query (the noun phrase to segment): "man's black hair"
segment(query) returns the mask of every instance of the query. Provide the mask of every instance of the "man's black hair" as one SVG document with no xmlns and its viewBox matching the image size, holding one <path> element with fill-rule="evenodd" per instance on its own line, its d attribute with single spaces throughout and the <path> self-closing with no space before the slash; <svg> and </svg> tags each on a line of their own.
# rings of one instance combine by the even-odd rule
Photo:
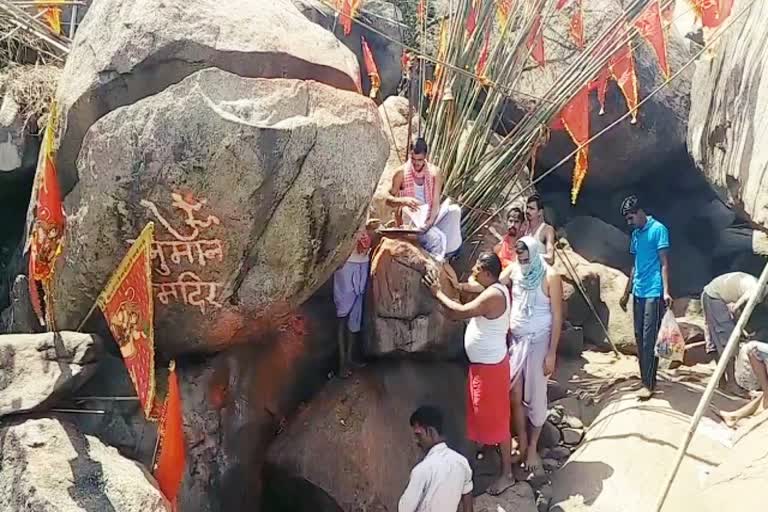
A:
<svg viewBox="0 0 768 512">
<path fill-rule="evenodd" d="M 431 406 L 421 406 L 413 412 L 410 418 L 410 426 L 432 427 L 440 435 L 442 435 L 443 429 L 443 414 L 438 408 Z"/>
<path fill-rule="evenodd" d="M 544 204 L 542 199 L 540 195 L 538 194 L 534 194 L 527 198 L 526 204 L 535 203 L 538 210 L 542 210 L 544 208 Z"/>
<path fill-rule="evenodd" d="M 514 207 L 509 210 L 508 216 L 508 220 L 515 219 L 513 220 L 523 221 L 525 220 L 525 216 L 523 210 L 518 207 Z"/>
<path fill-rule="evenodd" d="M 491 252 L 484 252 L 478 257 L 477 261 L 480 268 L 489 272 L 495 279 L 499 278 L 502 268 L 501 262 L 499 258 L 495 253 Z"/>
<path fill-rule="evenodd" d="M 620 208 L 622 217 L 629 214 L 638 212 L 641 208 L 639 201 L 636 195 L 630 195 L 624 199 L 622 203 Z"/>
<path fill-rule="evenodd" d="M 428 146 L 424 138 L 419 137 L 415 140 L 411 146 L 411 151 L 416 154 L 422 154 L 426 155 L 428 151 Z"/>
</svg>

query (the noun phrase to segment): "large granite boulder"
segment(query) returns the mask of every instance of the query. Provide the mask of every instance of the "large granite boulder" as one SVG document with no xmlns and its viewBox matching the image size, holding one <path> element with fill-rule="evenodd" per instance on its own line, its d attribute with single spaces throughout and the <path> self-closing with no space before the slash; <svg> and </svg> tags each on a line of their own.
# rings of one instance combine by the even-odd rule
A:
<svg viewBox="0 0 768 512">
<path fill-rule="evenodd" d="M 101 349 L 101 341 L 95 336 L 72 332 L 51 332 L 39 334 L 16 334 L 0 335 L 0 416 L 44 408 L 63 396 L 73 391 L 94 373 Z"/>
<path fill-rule="evenodd" d="M 696 63 L 691 95 L 692 101 L 688 133 L 688 148 L 697 165 L 727 202 L 764 227 L 768 227 L 768 187 L 764 178 L 768 164 L 768 148 L 764 145 L 762 136 L 768 128 L 768 84 L 764 77 L 768 69 L 768 32 L 765 28 L 765 20 L 768 15 L 768 3 L 755 1 L 743 7 L 737 1 L 732 15 L 735 25 L 726 30 L 714 49 Z"/>
<path fill-rule="evenodd" d="M 34 157 L 30 157 L 32 145 L 27 143 L 32 139 L 24 125 L 20 106 L 11 94 L 6 92 L 0 100 L 0 179 L 0 183 L 5 183 L 8 175 L 34 169 Z M 0 90 L 2 90 L 2 83 L 0 83 Z"/>
<path fill-rule="evenodd" d="M 449 275 L 456 275 L 448 263 L 439 265 L 413 241 L 386 238 L 374 251 L 372 259 L 369 291 L 366 304 L 367 334 L 364 353 L 373 357 L 413 354 L 441 358 L 454 358 L 463 352 L 463 322 L 449 319 L 423 283 L 422 278 L 430 267 L 439 269 L 442 288 L 449 297 L 459 300 L 459 292 L 451 286 Z"/>
<path fill-rule="evenodd" d="M 351 379 L 331 383 L 294 418 L 288 427 L 268 449 L 266 470 L 268 486 L 279 495 L 271 497 L 277 503 L 287 503 L 292 500 L 293 510 L 302 510 L 305 506 L 316 510 L 313 496 L 323 495 L 339 508 L 320 508 L 320 510 L 341 510 L 348 512 L 362 510 L 381 512 L 395 510 L 412 468 L 420 457 L 409 423 L 409 417 L 418 406 L 429 404 L 439 407 L 444 414 L 446 432 L 450 445 L 460 450 L 464 448 L 464 419 L 465 373 L 461 366 L 449 363 L 419 363 L 411 361 L 387 361 L 365 368 Z M 313 489 L 313 493 L 296 494 L 297 482 Z"/>
<path fill-rule="evenodd" d="M 565 227 L 569 243 L 578 254 L 590 262 L 603 264 L 623 271 L 628 273 L 633 264 L 629 249 L 629 236 L 619 229 L 595 217 L 577 216 L 572 219 Z"/>
<path fill-rule="evenodd" d="M 297 306 L 312 294 L 348 256 L 389 151 L 374 104 L 365 97 L 315 82 L 283 79 L 247 79 L 215 68 L 197 72 L 164 91 L 106 115 L 90 128 L 84 142 L 78 165 L 82 172 L 78 186 L 64 199 L 69 218 L 62 257 L 57 260 L 53 300 L 57 326 L 77 326 L 131 243 L 149 220 L 156 224 L 153 253 L 156 300 L 155 330 L 159 348 L 168 354 L 218 349 L 256 337 L 265 323 Z M 360 152 L 358 142 L 366 140 L 366 150 Z"/>
<path fill-rule="evenodd" d="M 84 435 L 69 423 L 46 418 L 16 423 L 5 423 L 0 430 L 0 510 L 9 512 L 25 510 L 43 512 L 108 511 L 123 512 L 170 512 L 171 507 L 159 490 L 155 481 L 143 466 L 120 456 L 115 449 L 105 445 L 97 438 Z"/>
<path fill-rule="evenodd" d="M 321 0 L 293 0 L 294 4 L 308 19 L 333 32 L 336 37 L 356 55 L 361 72 L 361 83 L 366 95 L 370 89 L 370 80 L 366 73 L 361 42 L 361 37 L 365 38 L 372 52 L 381 79 L 380 98 L 386 98 L 395 94 L 402 77 L 402 67 L 401 63 L 403 34 L 405 27 L 400 9 L 392 2 L 380 0 L 369 0 L 360 3 L 362 7 L 356 18 L 367 26 L 354 22 L 350 35 L 344 35 L 340 20 L 330 3 Z"/>
<path fill-rule="evenodd" d="M 584 184 L 584 192 L 611 190 L 636 183 L 660 169 L 660 164 L 685 153 L 686 128 L 690 105 L 691 71 L 687 70 L 640 107 L 637 125 L 630 124 L 629 119 L 620 123 L 590 145 L 589 172 Z M 535 98 L 545 97 L 552 84 L 561 79 L 567 67 L 579 54 L 569 37 L 570 10 L 566 9 L 548 19 L 544 32 L 546 63 L 544 67 L 533 67 L 522 74 L 515 87 L 520 92 L 509 105 L 504 117 L 506 121 L 513 121 L 521 116 Z M 586 39 L 588 45 L 623 13 L 623 2 L 619 0 L 591 0 L 584 17 Z M 644 99 L 653 90 L 664 82 L 655 54 L 646 43 L 633 43 L 640 98 Z M 591 94 L 591 134 L 598 133 L 627 112 L 627 104 L 616 83 L 612 80 L 607 91 L 605 115 L 598 116 L 599 106 L 595 93 Z M 561 130 L 552 132 L 551 139 L 538 155 L 538 164 L 545 169 L 550 168 L 575 149 L 568 134 Z M 671 27 L 668 33 L 668 60 L 673 73 L 679 71 L 690 58 L 688 44 L 675 28 Z M 570 182 L 573 167 L 570 163 L 560 167 L 556 173 L 562 179 Z"/>
<path fill-rule="evenodd" d="M 350 91 L 359 90 L 359 69 L 355 57 L 333 35 L 307 20 L 289 0 L 140 0 L 129 2 L 121 0 L 100 0 L 92 5 L 79 28 L 57 92 L 58 103 L 62 112 L 60 139 L 57 163 L 64 194 L 72 188 L 82 173 L 75 166 L 86 132 L 99 118 L 116 109 L 162 91 L 202 68 L 215 67 L 244 77 L 312 80 Z"/>
</svg>

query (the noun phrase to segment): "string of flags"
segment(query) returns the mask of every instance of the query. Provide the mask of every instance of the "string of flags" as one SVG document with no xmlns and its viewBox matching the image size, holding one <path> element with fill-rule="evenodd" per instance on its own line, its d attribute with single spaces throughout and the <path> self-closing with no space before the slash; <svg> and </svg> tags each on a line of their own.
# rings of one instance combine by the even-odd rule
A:
<svg viewBox="0 0 768 512">
<path fill-rule="evenodd" d="M 55 0 L 35 0 L 34 2 L 37 6 L 38 13 L 42 13 L 42 18 L 54 34 L 61 35 L 62 33 L 62 26 L 61 19 L 62 11 Z"/>
</svg>

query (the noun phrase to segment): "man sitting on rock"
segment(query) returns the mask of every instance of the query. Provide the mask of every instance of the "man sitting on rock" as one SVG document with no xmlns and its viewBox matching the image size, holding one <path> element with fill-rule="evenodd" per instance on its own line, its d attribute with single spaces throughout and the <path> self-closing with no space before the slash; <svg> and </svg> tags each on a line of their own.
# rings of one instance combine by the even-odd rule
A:
<svg viewBox="0 0 768 512">
<path fill-rule="evenodd" d="M 758 413 L 768 410 L 768 343 L 752 341 L 746 344 L 744 348 L 747 353 L 752 371 L 760 386 L 762 393 L 743 407 L 733 412 L 720 411 L 719 414 L 729 427 L 735 427 L 738 421 Z"/>
<path fill-rule="evenodd" d="M 534 194 L 527 199 L 526 208 L 526 216 L 528 223 L 527 229 L 524 234 L 532 237 L 542 244 L 545 251 L 543 255 L 545 262 L 549 265 L 554 265 L 555 257 L 555 233 L 554 228 L 545 222 L 544 215 L 544 205 L 542 199 L 538 194 Z"/>
<path fill-rule="evenodd" d="M 366 226 L 357 233 L 355 248 L 342 267 L 335 271 L 333 277 L 333 296 L 338 320 L 337 337 L 339 353 L 339 375 L 344 379 L 351 374 L 349 366 L 354 364 L 352 357 L 353 342 L 361 330 L 364 297 L 369 273 L 369 256 L 372 244 L 373 231 L 379 226 L 379 220 L 368 220 Z"/>
<path fill-rule="evenodd" d="M 411 147 L 410 158 L 403 166 L 395 171 L 386 201 L 387 206 L 412 211 L 418 210 L 421 205 L 428 205 L 427 219 L 419 239 L 420 243 L 438 262 L 455 255 L 462 245 L 461 222 L 461 208 L 447 200 L 440 204 L 443 185 L 443 178 L 440 169 L 430 164 L 427 160 L 428 147 L 424 139 L 418 138 Z"/>
<path fill-rule="evenodd" d="M 398 504 L 398 512 L 440 512 L 445 511 L 472 512 L 473 508 L 472 489 L 473 491 L 472 471 L 466 458 L 448 447 L 442 434 L 443 424 L 443 417 L 440 411 L 434 407 L 424 406 L 417 409 L 409 420 L 418 446 L 425 454 L 425 458 L 412 469 L 409 482 Z"/>
<path fill-rule="evenodd" d="M 741 309 L 758 288 L 758 278 L 743 272 L 731 272 L 717 277 L 704 288 L 701 299 L 706 328 L 705 332 L 707 353 L 716 353 L 721 357 L 730 336 L 735 328 L 735 321 Z M 720 388 L 739 395 L 743 393 L 735 381 L 735 362 L 732 358 L 727 364 L 724 376 L 720 383 Z"/>
<path fill-rule="evenodd" d="M 634 296 L 633 309 L 634 326 L 641 377 L 644 386 L 638 395 L 639 400 L 647 400 L 651 398 L 655 389 L 658 359 L 655 355 L 655 347 L 662 319 L 666 307 L 671 307 L 672 299 L 669 292 L 668 251 L 670 246 L 667 228 L 644 211 L 640 206 L 637 197 L 633 195 L 626 198 L 622 203 L 621 212 L 629 226 L 633 228 L 630 245 L 630 252 L 635 259 L 626 288 L 620 302 L 621 308 L 626 311 L 630 290 Z"/>
<path fill-rule="evenodd" d="M 499 478 L 487 489 L 490 495 L 499 495 L 515 483 L 512 468 L 509 387 L 509 359 L 506 342 L 510 316 L 510 299 L 507 287 L 500 283 L 501 262 L 495 254 L 487 252 L 480 255 L 472 270 L 472 276 L 483 289 L 477 297 L 467 304 L 461 304 L 452 300 L 443 293 L 436 272 L 430 270 L 424 278 L 425 283 L 445 310 L 448 317 L 457 320 L 469 319 L 465 334 L 465 348 L 470 364 L 468 375 L 467 425 L 467 437 L 479 446 L 500 445 L 502 463 Z"/>
<path fill-rule="evenodd" d="M 542 463 L 537 451 L 540 434 L 547 417 L 547 389 L 548 377 L 554 373 L 556 358 L 562 323 L 562 283 L 560 275 L 546 263 L 542 245 L 534 238 L 527 236 L 517 242 L 516 249 L 517 257 L 516 272 L 512 274 L 512 311 L 510 324 L 511 338 L 510 349 L 510 375 L 512 386 L 512 403 L 514 407 L 515 429 L 517 434 L 521 457 L 529 471 L 540 473 Z M 526 405 L 529 430 L 521 403 Z"/>
</svg>

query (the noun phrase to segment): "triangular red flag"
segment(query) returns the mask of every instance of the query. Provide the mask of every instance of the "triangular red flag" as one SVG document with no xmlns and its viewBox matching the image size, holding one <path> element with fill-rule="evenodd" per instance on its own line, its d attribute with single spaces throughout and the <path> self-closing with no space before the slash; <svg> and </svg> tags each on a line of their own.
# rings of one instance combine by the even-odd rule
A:
<svg viewBox="0 0 768 512">
<path fill-rule="evenodd" d="M 352 0 L 343 0 L 340 17 L 340 23 L 343 29 L 344 36 L 347 36 L 351 34 L 352 28 Z"/>
<path fill-rule="evenodd" d="M 639 98 L 637 79 L 635 70 L 634 61 L 631 45 L 627 44 L 612 58 L 610 67 L 613 78 L 616 80 L 626 100 L 631 117 L 631 124 L 637 123 L 637 113 Z"/>
<path fill-rule="evenodd" d="M 477 5 L 475 0 L 472 1 L 469 12 L 466 21 L 466 26 L 467 36 L 470 37 L 473 35 L 477 27 L 478 16 L 477 9 Z"/>
<path fill-rule="evenodd" d="M 583 49 L 585 45 L 583 11 L 582 0 L 577 0 L 570 24 L 570 34 L 578 48 Z"/>
<path fill-rule="evenodd" d="M 571 198 L 573 204 L 575 204 L 579 193 L 588 170 L 588 145 L 590 125 L 589 104 L 589 87 L 585 85 L 564 108 L 561 113 L 562 124 L 571 137 L 574 143 L 579 149 L 576 155 L 576 160 L 573 174 Z"/>
<path fill-rule="evenodd" d="M 185 472 L 186 458 L 183 425 L 183 414 L 180 391 L 174 362 L 171 363 L 168 380 L 168 392 L 158 430 L 158 453 L 154 471 L 154 475 L 163 494 L 172 505 L 173 510 L 177 510 L 177 499 L 181 483 Z"/>
<path fill-rule="evenodd" d="M 667 55 L 667 46 L 666 37 L 662 23 L 662 19 L 660 5 L 660 0 L 652 0 L 634 23 L 639 33 L 652 47 L 657 57 L 664 78 L 668 79 L 670 75 L 670 70 Z"/>
<path fill-rule="evenodd" d="M 541 19 L 541 15 L 536 15 L 527 39 L 527 46 L 531 53 L 532 58 L 541 66 L 545 66 L 545 54 L 543 34 Z"/>
<path fill-rule="evenodd" d="M 733 4 L 733 0 L 689 0 L 701 21 L 703 26 L 709 28 L 718 28 L 726 18 L 730 15 Z"/>
<path fill-rule="evenodd" d="M 558 2 L 556 5 L 556 10 L 560 10 L 564 8 L 570 0 L 558 0 Z"/>
<path fill-rule="evenodd" d="M 611 73 L 608 65 L 606 65 L 595 79 L 589 83 L 589 90 L 597 90 L 597 96 L 600 107 L 599 115 L 605 115 L 605 101 L 608 83 L 611 76 Z"/>
<path fill-rule="evenodd" d="M 367 75 L 369 76 L 371 83 L 371 89 L 369 93 L 369 97 L 374 98 L 376 97 L 379 91 L 381 83 L 380 75 L 371 50 L 365 38 L 361 36 L 361 41 L 365 67 Z"/>
<path fill-rule="evenodd" d="M 490 50 L 490 36 L 491 30 L 486 28 L 484 38 L 484 44 L 480 54 L 476 68 L 476 74 L 481 77 L 483 77 L 485 72 L 485 68 L 486 68 Z"/>
</svg>

